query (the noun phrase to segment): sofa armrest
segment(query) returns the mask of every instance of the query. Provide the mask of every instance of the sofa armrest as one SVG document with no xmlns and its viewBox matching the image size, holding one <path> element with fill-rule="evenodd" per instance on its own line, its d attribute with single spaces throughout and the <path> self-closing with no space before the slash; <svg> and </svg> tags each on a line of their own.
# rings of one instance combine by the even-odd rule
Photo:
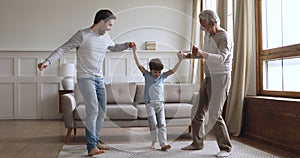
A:
<svg viewBox="0 0 300 158">
<path fill-rule="evenodd" d="M 76 107 L 76 103 L 75 99 L 73 95 L 69 93 L 70 94 L 65 94 L 61 96 L 62 105 L 62 109 L 63 115 L 65 126 L 67 128 L 74 128 L 74 118 L 73 113 Z"/>
<path fill-rule="evenodd" d="M 199 102 L 199 97 L 200 99 L 199 92 L 194 92 L 193 94 L 192 101 L 191 102 L 193 106 L 197 105 Z"/>
</svg>

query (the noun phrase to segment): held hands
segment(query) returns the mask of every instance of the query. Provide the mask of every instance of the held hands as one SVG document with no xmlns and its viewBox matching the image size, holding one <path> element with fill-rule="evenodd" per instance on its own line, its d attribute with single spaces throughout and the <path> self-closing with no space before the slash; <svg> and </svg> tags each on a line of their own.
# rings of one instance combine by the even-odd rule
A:
<svg viewBox="0 0 300 158">
<path fill-rule="evenodd" d="M 129 42 L 129 48 L 132 48 L 133 51 L 136 52 L 136 46 L 135 42 Z"/>
<path fill-rule="evenodd" d="M 48 65 L 46 63 L 42 62 L 43 63 L 39 63 L 38 66 L 39 70 L 42 71 L 47 68 Z"/>
<path fill-rule="evenodd" d="M 182 61 L 184 57 L 184 54 L 181 49 L 177 54 L 178 60 L 181 61 Z"/>
<path fill-rule="evenodd" d="M 195 58 L 203 58 L 203 54 L 202 53 L 203 51 L 197 47 L 193 45 L 192 52 L 192 56 Z"/>
<path fill-rule="evenodd" d="M 197 47 L 195 46 L 193 46 L 192 49 L 192 53 L 183 53 L 183 57 L 184 59 L 187 58 L 193 59 L 196 58 L 204 58 L 203 55 L 203 51 Z"/>
<path fill-rule="evenodd" d="M 136 46 L 135 42 L 129 42 L 129 48 L 131 48 L 136 47 Z"/>
</svg>

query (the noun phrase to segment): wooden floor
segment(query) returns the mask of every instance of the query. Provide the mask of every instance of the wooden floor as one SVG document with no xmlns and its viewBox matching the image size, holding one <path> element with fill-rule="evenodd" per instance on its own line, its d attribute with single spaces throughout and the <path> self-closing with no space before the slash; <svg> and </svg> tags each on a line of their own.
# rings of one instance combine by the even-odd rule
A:
<svg viewBox="0 0 300 158">
<path fill-rule="evenodd" d="M 56 158 L 61 148 L 65 143 L 66 130 L 63 121 L 55 120 L 2 120 L 0 123 L 0 158 L 5 158 Z M 102 141 L 108 144 L 119 143 L 134 143 L 144 141 L 150 143 L 148 128 L 130 128 L 126 129 L 104 128 L 102 131 Z M 233 139 L 273 154 L 280 157 L 293 158 L 300 157 L 291 153 L 265 145 L 243 138 L 237 138 L 233 137 Z M 189 134 L 181 134 L 186 132 L 185 128 L 170 127 L 172 128 L 168 128 L 168 141 L 191 141 L 191 138 Z M 77 129 L 77 137 L 72 137 L 70 144 L 85 144 L 84 129 Z M 214 138 L 211 134 L 205 139 L 209 140 Z"/>
</svg>

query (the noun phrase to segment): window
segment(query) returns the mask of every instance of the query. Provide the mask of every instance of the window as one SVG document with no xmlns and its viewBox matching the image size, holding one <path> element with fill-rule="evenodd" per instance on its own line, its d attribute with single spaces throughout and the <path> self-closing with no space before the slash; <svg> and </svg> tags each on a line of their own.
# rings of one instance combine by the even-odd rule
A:
<svg viewBox="0 0 300 158">
<path fill-rule="evenodd" d="M 298 81 L 300 76 L 300 31 L 296 31 L 300 23 L 296 18 L 300 13 L 298 6 L 300 5 L 300 1 L 296 0 L 256 0 L 257 15 L 257 44 L 258 52 L 257 56 L 258 76 L 258 91 L 259 95 L 268 95 L 290 97 L 300 97 L 300 85 Z"/>
</svg>

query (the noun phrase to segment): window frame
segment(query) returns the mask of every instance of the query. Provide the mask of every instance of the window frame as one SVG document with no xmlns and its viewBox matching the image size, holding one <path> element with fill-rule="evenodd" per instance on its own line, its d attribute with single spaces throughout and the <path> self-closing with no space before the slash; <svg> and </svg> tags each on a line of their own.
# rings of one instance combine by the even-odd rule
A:
<svg viewBox="0 0 300 158">
<path fill-rule="evenodd" d="M 277 59 L 281 59 L 291 57 L 299 57 L 300 55 L 300 41 L 299 44 L 298 44 L 286 46 L 275 48 L 263 50 L 262 22 L 262 6 L 263 0 L 255 0 L 256 9 L 255 13 L 256 19 L 256 42 L 256 51 L 257 49 L 256 58 L 256 78 L 257 82 L 256 87 L 257 91 L 257 95 L 269 96 L 288 97 L 296 98 L 300 98 L 300 92 L 278 91 L 266 90 L 262 89 L 264 88 L 263 82 L 264 83 L 263 77 L 264 63 L 265 60 Z"/>
</svg>

